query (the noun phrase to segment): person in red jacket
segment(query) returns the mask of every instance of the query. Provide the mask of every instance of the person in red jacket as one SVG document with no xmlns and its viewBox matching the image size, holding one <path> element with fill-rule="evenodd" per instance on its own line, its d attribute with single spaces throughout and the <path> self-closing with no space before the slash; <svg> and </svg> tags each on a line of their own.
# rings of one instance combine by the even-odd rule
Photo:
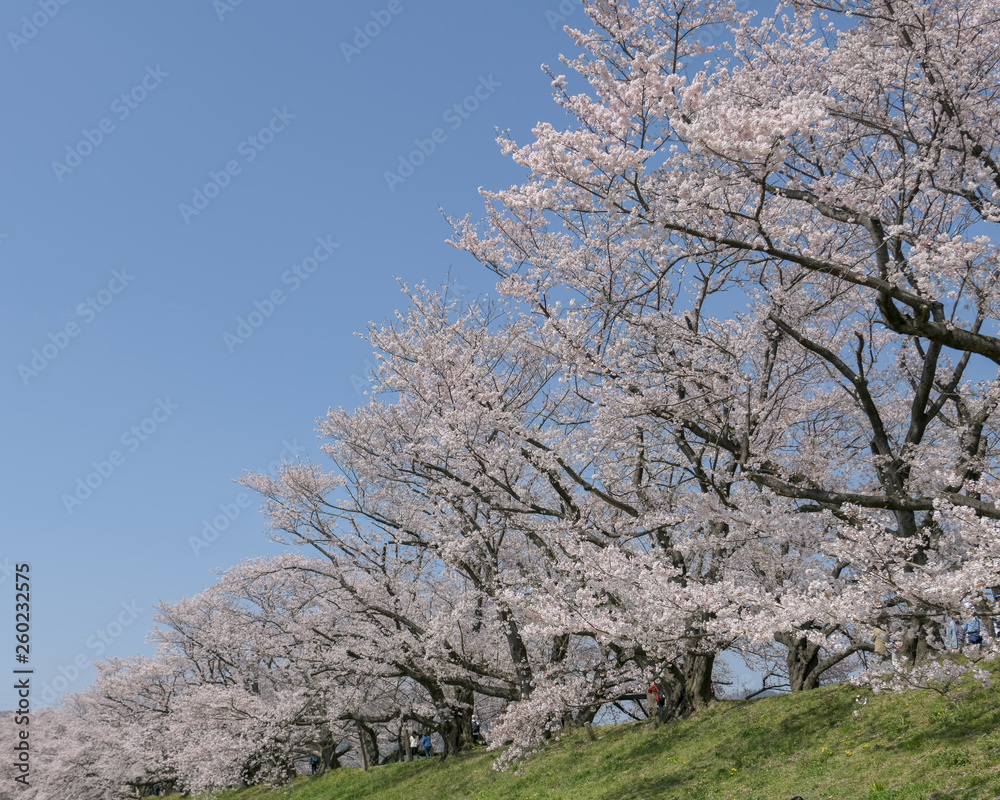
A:
<svg viewBox="0 0 1000 800">
<path fill-rule="evenodd" d="M 661 695 L 654 681 L 647 689 L 646 695 L 647 703 L 647 712 L 650 717 L 657 716 L 658 718 L 664 707 L 664 699 Z"/>
</svg>

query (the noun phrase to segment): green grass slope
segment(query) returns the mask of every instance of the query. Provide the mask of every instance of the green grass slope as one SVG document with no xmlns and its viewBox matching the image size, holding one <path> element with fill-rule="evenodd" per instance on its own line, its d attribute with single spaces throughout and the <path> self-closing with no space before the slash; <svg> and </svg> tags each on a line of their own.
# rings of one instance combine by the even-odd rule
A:
<svg viewBox="0 0 1000 800">
<path fill-rule="evenodd" d="M 839 684 L 799 695 L 774 697 L 752 702 L 724 702 L 687 721 L 653 728 L 649 722 L 594 729 L 600 740 L 590 744 L 584 731 L 574 731 L 546 745 L 515 774 L 493 771 L 494 754 L 481 752 L 457 757 L 378 767 L 366 774 L 356 769 L 341 769 L 320 778 L 301 778 L 289 786 L 273 790 L 259 788 L 221 793 L 220 800 L 563 800 L 787 800 L 797 794 L 806 800 L 853 800 L 993 800 L 1000 797 L 1000 710 L 996 691 L 980 687 L 953 689 L 946 697 L 924 691 L 892 696 L 870 696 L 865 707 L 854 702 L 859 690 Z"/>
</svg>

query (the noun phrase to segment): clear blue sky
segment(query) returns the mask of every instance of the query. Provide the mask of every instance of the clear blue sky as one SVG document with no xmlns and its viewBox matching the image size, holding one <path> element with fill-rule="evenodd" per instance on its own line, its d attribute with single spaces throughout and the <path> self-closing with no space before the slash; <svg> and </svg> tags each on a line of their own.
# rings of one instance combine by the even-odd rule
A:
<svg viewBox="0 0 1000 800">
<path fill-rule="evenodd" d="M 482 269 L 443 243 L 449 232 L 438 207 L 458 215 L 482 209 L 476 187 L 509 185 L 520 173 L 499 154 L 493 127 L 508 127 L 524 141 L 535 122 L 557 115 L 541 65 L 572 47 L 557 21 L 559 2 L 275 2 L 120 3 L 11 0 L 0 15 L 3 98 L 7 113 L 0 202 L 0 270 L 4 283 L 0 369 L 5 397 L 0 605 L 4 668 L 13 667 L 14 580 L 6 571 L 21 561 L 31 563 L 31 665 L 36 673 L 34 703 L 51 696 L 43 688 L 82 690 L 95 674 L 89 665 L 73 681 L 74 662 L 141 651 L 156 601 L 175 601 L 213 583 L 211 571 L 269 551 L 256 501 L 240 509 L 234 479 L 246 469 L 264 469 L 288 447 L 319 459 L 314 420 L 332 406 L 356 406 L 369 352 L 355 333 L 403 303 L 396 281 L 444 283 L 448 273 L 475 293 L 493 285 Z M 189 541 L 227 508 L 236 518 L 196 555 Z M 435 150 L 402 181 L 385 178 L 415 148 L 414 139 Z M 282 300 L 248 338 L 237 326 L 277 291 Z M 12 708 L 10 681 L 1 682 L 0 708 Z M 566 2 L 567 22 L 584 23 L 583 11 Z"/>
<path fill-rule="evenodd" d="M 438 207 L 457 215 L 483 208 L 476 189 L 518 182 L 521 172 L 499 154 L 493 127 L 509 128 L 524 143 L 538 119 L 559 121 L 540 63 L 557 64 L 557 54 L 573 50 L 559 23 L 585 24 L 583 12 L 569 0 L 297 2 L 191 0 L 183 3 L 8 0 L 0 15 L 5 126 L 0 203 L 0 271 L 4 282 L 0 370 L 4 395 L 0 572 L 0 630 L 5 631 L 1 666 L 13 668 L 14 564 L 31 564 L 31 651 L 36 705 L 64 689 L 83 690 L 95 672 L 73 663 L 142 651 L 155 604 L 195 593 L 214 582 L 212 571 L 270 551 L 256 503 L 240 508 L 237 475 L 264 468 L 290 448 L 319 460 L 314 420 L 332 406 L 355 406 L 370 353 L 355 333 L 404 303 L 395 280 L 441 284 L 449 273 L 474 294 L 493 286 L 485 271 L 443 243 L 449 232 Z M 189 541 L 227 509 L 236 518 L 197 554 Z M 402 181 L 386 178 L 418 145 L 434 150 Z M 11 681 L 0 681 L 0 709 L 13 707 Z"/>
</svg>

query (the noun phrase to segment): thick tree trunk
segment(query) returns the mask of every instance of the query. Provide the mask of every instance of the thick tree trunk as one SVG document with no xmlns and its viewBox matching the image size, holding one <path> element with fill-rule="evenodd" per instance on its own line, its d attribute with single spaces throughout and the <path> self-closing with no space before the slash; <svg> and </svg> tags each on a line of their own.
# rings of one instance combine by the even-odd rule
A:
<svg viewBox="0 0 1000 800">
<path fill-rule="evenodd" d="M 339 767 L 336 756 L 337 743 L 334 739 L 331 731 L 327 728 L 323 730 L 319 743 L 320 753 L 320 764 L 316 774 L 324 774 L 327 770 Z"/>
<path fill-rule="evenodd" d="M 455 700 L 446 697 L 440 686 L 432 685 L 427 687 L 442 722 L 438 725 L 437 732 L 441 735 L 443 742 L 443 758 L 473 746 L 472 729 L 473 704 L 475 697 L 474 691 L 466 688 L 457 688 Z"/>
<path fill-rule="evenodd" d="M 457 702 L 453 717 L 456 729 L 456 737 L 453 753 L 463 750 L 472 749 L 474 745 L 472 734 L 472 719 L 474 712 L 475 693 L 472 689 L 464 688 L 458 688 L 456 698 Z"/>
<path fill-rule="evenodd" d="M 602 705 L 594 703 L 586 706 L 578 710 L 572 724 L 578 727 L 583 726 L 585 727 L 592 723 Z"/>
<path fill-rule="evenodd" d="M 460 728 L 460 723 L 454 717 L 441 725 L 439 731 L 443 741 L 442 761 L 452 754 L 458 752 L 459 748 Z"/>
<path fill-rule="evenodd" d="M 939 626 L 928 617 L 920 616 L 915 616 L 908 627 L 900 646 L 900 657 L 904 665 L 911 668 L 923 663 L 932 655 L 932 650 L 928 643 L 927 628 L 931 628 L 936 634 Z"/>
<path fill-rule="evenodd" d="M 805 637 L 799 637 L 789 633 L 779 633 L 774 635 L 774 640 L 787 648 L 786 662 L 789 678 L 790 691 L 794 692 L 805 691 L 818 688 L 821 675 L 819 658 L 820 646 L 811 642 Z"/>
<path fill-rule="evenodd" d="M 711 688 L 713 671 L 716 654 L 712 652 L 690 652 L 684 656 L 684 683 L 687 708 L 686 716 L 707 707 L 714 698 Z"/>
<path fill-rule="evenodd" d="M 671 665 L 656 682 L 660 691 L 660 695 L 664 702 L 660 715 L 661 721 L 667 721 L 685 716 L 684 711 L 687 705 L 685 698 L 685 684 L 683 678 L 683 672 L 675 665 Z"/>
<path fill-rule="evenodd" d="M 342 767 L 341 758 L 351 751 L 352 746 L 348 740 L 342 740 L 333 746 L 333 749 L 329 756 L 329 769 L 339 769 Z M 338 751 L 337 747 L 344 743 L 344 748 Z M 324 747 L 323 755 L 325 760 L 327 751 Z"/>
<path fill-rule="evenodd" d="M 712 652 L 690 651 L 684 655 L 681 665 L 675 663 L 668 667 L 656 682 L 664 705 L 657 716 L 663 722 L 685 718 L 709 705 L 713 698 L 711 689 L 712 675 L 716 654 Z"/>
</svg>

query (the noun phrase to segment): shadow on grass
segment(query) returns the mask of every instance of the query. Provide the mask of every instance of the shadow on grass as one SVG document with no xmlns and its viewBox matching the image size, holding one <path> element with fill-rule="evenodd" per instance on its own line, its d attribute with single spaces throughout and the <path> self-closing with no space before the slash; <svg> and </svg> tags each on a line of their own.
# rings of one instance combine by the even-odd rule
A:
<svg viewBox="0 0 1000 800">
<path fill-rule="evenodd" d="M 652 797 L 661 797 L 665 793 L 680 789 L 686 784 L 690 782 L 690 776 L 677 774 L 673 776 L 665 776 L 654 778 L 641 779 L 621 790 L 622 793 L 616 794 L 616 800 L 641 800 Z"/>
</svg>

